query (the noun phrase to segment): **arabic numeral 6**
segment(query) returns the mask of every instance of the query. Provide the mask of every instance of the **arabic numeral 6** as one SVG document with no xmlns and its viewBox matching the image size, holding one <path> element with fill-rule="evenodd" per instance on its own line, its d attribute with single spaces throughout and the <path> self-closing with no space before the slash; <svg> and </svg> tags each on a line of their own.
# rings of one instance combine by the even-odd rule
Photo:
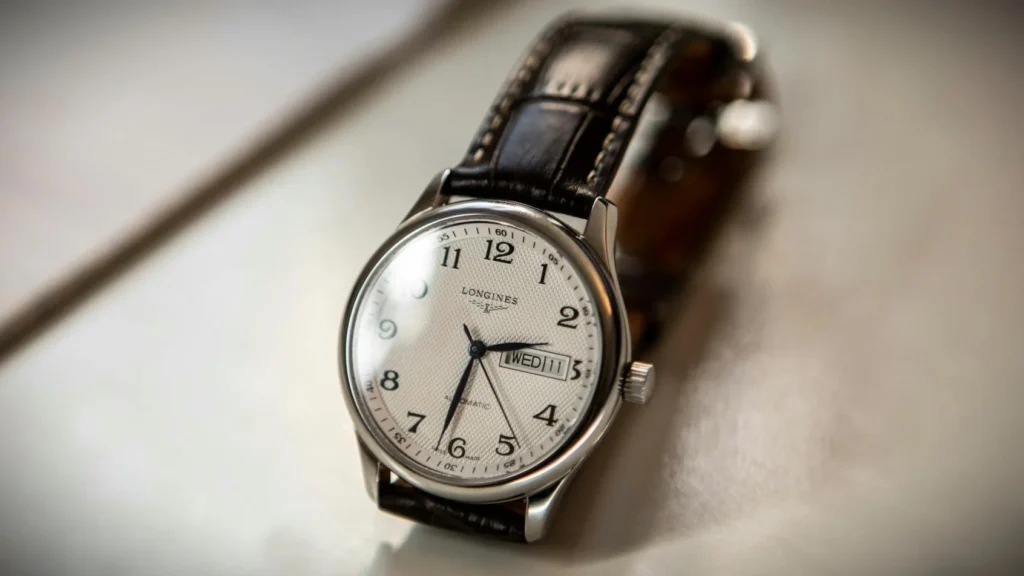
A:
<svg viewBox="0 0 1024 576">
<path fill-rule="evenodd" d="M 449 455 L 456 459 L 463 458 L 466 452 L 465 447 L 466 443 L 465 439 L 456 437 L 450 440 L 447 447 L 447 451 Z"/>
</svg>

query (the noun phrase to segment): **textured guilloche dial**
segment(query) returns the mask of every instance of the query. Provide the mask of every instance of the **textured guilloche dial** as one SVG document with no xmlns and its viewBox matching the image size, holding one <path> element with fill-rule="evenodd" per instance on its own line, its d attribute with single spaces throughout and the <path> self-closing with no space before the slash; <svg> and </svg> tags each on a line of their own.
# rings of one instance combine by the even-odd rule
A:
<svg viewBox="0 0 1024 576">
<path fill-rule="evenodd" d="M 368 278 L 358 302 L 348 356 L 363 419 L 397 459 L 427 475 L 450 481 L 481 484 L 506 479 L 534 468 L 557 451 L 580 426 L 594 396 L 601 360 L 601 331 L 590 289 L 575 267 L 544 238 L 518 227 L 492 221 L 466 221 L 424 231 L 400 245 Z"/>
</svg>

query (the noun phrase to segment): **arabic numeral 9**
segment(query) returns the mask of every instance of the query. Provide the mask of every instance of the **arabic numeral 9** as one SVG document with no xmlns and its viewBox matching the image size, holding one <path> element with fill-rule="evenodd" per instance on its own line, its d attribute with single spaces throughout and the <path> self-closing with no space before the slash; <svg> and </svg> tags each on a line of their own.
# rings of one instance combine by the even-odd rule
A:
<svg viewBox="0 0 1024 576">
<path fill-rule="evenodd" d="M 397 326 L 393 320 L 385 319 L 380 321 L 378 328 L 379 329 L 378 334 L 381 339 L 391 339 L 395 337 L 397 333 Z"/>
</svg>

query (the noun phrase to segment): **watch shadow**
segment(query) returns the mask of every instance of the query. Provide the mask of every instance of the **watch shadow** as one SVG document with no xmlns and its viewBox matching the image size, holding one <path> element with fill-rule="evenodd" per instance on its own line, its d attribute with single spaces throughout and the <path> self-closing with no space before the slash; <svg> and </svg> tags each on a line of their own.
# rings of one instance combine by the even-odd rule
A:
<svg viewBox="0 0 1024 576">
<path fill-rule="evenodd" d="M 710 361 L 719 340 L 737 312 L 738 291 L 745 289 L 744 273 L 738 277 L 727 270 L 749 270 L 753 252 L 770 217 L 770 206 L 757 191 L 757 183 L 739 188 L 699 247 L 698 267 L 664 317 L 664 323 L 654 344 L 635 358 L 653 363 L 657 369 L 657 384 L 650 402 L 642 407 L 625 403 L 605 438 L 583 464 L 554 519 L 548 537 L 531 548 L 546 559 L 574 562 L 614 557 L 646 546 L 651 542 L 695 533 L 717 526 L 724 520 L 700 493 L 699 486 L 679 486 L 674 470 L 699 464 L 685 461 L 693 452 L 683 445 L 691 431 L 699 432 L 706 414 L 699 408 L 702 396 L 697 380 L 704 364 Z M 685 519 L 678 521 L 680 508 Z"/>
<path fill-rule="evenodd" d="M 673 322 L 667 326 L 657 347 L 645 358 L 657 366 L 657 387 L 651 401 L 643 406 L 624 404 L 615 423 L 599 446 L 583 465 L 554 520 L 549 536 L 535 548 L 548 557 L 581 559 L 616 556 L 672 534 L 658 520 L 670 487 L 666 465 L 678 466 L 681 435 L 676 431 L 692 427 L 693 412 L 684 409 L 691 391 L 689 376 L 699 367 L 716 335 L 730 314 L 732 299 L 727 291 L 709 281 L 700 281 L 690 287 Z"/>
</svg>

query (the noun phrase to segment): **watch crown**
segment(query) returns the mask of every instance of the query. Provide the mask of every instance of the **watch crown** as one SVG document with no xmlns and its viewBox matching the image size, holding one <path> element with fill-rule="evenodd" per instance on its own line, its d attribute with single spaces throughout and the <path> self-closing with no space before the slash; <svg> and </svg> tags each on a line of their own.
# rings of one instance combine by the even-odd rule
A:
<svg viewBox="0 0 1024 576">
<path fill-rule="evenodd" d="M 624 399 L 628 402 L 638 404 L 644 404 L 649 400 L 653 392 L 655 384 L 655 367 L 651 364 L 644 362 L 634 361 L 629 364 L 623 376 L 622 389 Z"/>
</svg>

